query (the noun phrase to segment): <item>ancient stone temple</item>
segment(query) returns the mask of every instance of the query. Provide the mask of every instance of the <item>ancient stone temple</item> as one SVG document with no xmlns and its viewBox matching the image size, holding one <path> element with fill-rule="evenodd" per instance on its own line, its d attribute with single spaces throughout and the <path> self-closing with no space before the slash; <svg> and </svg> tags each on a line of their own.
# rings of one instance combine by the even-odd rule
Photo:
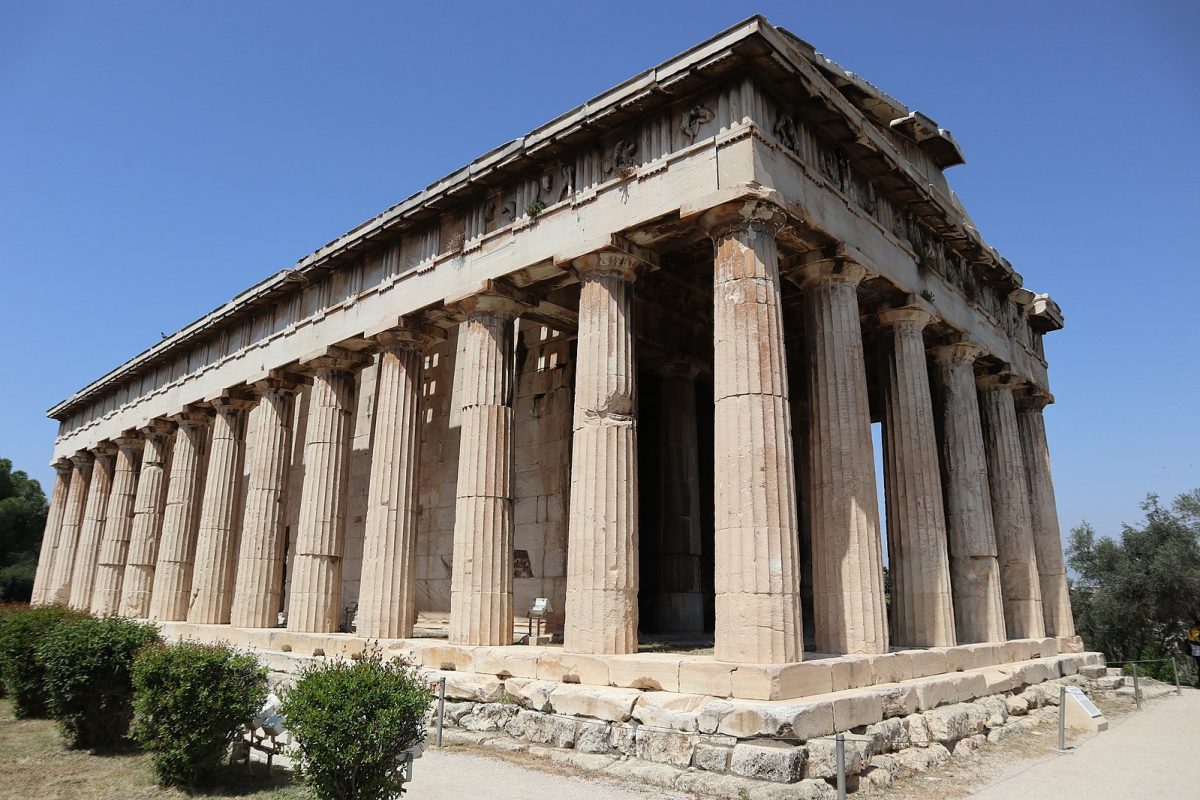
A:
<svg viewBox="0 0 1200 800">
<path fill-rule="evenodd" d="M 1005 691 L 995 671 L 1034 659 L 1082 665 L 1067 592 L 1043 411 L 1051 401 L 1042 336 L 1063 326 L 1061 311 L 982 238 L 943 174 L 964 159 L 948 131 L 759 17 L 748 20 L 477 159 L 253 287 L 55 405 L 57 474 L 34 600 L 161 621 L 165 630 L 239 641 L 267 650 L 342 652 L 372 638 L 426 666 L 506 681 L 556 681 L 560 699 L 572 684 L 677 693 L 682 697 L 781 701 L 954 675 L 958 694 Z M 534 598 L 549 598 L 551 645 L 519 646 Z M 877 501 L 872 425 L 882 426 L 884 503 Z M 822 730 L 864 724 L 836 711 Z"/>
</svg>

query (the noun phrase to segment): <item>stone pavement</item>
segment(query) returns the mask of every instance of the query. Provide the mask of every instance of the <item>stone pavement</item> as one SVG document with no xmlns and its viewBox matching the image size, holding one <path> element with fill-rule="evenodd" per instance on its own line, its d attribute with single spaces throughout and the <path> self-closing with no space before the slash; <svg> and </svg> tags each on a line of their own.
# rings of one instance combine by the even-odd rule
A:
<svg viewBox="0 0 1200 800">
<path fill-rule="evenodd" d="M 1028 800 L 1032 798 L 1053 797 L 1057 800 L 1125 800 L 1132 798 L 1200 797 L 1200 690 L 1185 688 L 1181 697 L 1170 695 L 1143 705 L 1145 710 L 1114 720 L 1107 732 L 1076 741 L 1074 752 L 1068 755 L 1055 755 L 1033 762 L 1024 762 L 971 797 L 980 800 Z"/>
</svg>

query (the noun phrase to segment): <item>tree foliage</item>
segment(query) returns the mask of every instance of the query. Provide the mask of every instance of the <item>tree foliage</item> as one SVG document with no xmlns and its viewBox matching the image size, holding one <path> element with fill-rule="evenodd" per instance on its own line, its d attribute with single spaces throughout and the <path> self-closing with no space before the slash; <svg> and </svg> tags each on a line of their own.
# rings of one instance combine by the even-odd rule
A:
<svg viewBox="0 0 1200 800">
<path fill-rule="evenodd" d="M 0 601 L 29 601 L 48 508 L 46 497 L 38 481 L 32 479 L 23 471 L 12 469 L 12 461 L 0 457 Z"/>
<path fill-rule="evenodd" d="M 1151 493 L 1141 506 L 1146 518 L 1141 525 L 1124 525 L 1119 539 L 1098 537 L 1093 527 L 1086 522 L 1072 530 L 1067 556 L 1069 565 L 1077 577 L 1070 588 L 1077 629 L 1088 648 L 1103 651 L 1110 662 L 1177 657 L 1186 678 L 1193 666 L 1183 646 L 1190 626 L 1200 623 L 1200 488 L 1177 497 L 1168 507 Z M 1139 670 L 1170 679 L 1170 664 L 1156 668 L 1146 665 Z"/>
</svg>

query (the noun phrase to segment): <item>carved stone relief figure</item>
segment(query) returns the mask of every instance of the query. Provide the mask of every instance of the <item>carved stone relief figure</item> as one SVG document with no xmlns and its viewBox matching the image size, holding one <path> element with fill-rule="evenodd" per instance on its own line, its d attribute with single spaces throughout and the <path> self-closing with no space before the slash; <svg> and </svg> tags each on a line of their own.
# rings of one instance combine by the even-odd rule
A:
<svg viewBox="0 0 1200 800">
<path fill-rule="evenodd" d="M 576 175 L 574 163 L 561 165 L 560 169 L 563 180 L 563 183 L 558 196 L 559 201 L 565 200 L 575 193 L 575 181 Z"/>
<path fill-rule="evenodd" d="M 636 171 L 638 164 L 635 158 L 638 148 L 637 140 L 621 140 L 616 143 L 611 158 L 605 162 L 604 169 L 605 173 L 611 173 L 615 171 L 622 177 L 626 177 Z"/>
<path fill-rule="evenodd" d="M 703 105 L 696 105 L 691 108 L 684 114 L 681 129 L 692 143 L 698 135 L 700 126 L 714 119 L 714 115 L 712 111 Z"/>
<path fill-rule="evenodd" d="M 781 115 L 775 124 L 773 131 L 777 139 L 788 149 L 795 153 L 799 154 L 799 139 L 797 134 L 796 125 L 793 117 L 786 115 Z"/>
</svg>

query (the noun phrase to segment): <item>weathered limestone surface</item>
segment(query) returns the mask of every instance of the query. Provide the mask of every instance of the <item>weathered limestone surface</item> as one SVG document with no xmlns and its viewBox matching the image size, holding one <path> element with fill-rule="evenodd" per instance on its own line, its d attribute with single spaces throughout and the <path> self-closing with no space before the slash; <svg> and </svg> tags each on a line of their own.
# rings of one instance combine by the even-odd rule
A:
<svg viewBox="0 0 1200 800">
<path fill-rule="evenodd" d="M 981 350 L 972 345 L 961 342 L 932 349 L 937 401 L 935 410 L 940 434 L 940 460 L 943 478 L 956 634 L 959 642 L 998 642 L 1006 639 L 1003 597 L 991 503 L 988 486 L 988 474 L 973 365 Z"/>
<path fill-rule="evenodd" d="M 119 613 L 123 616 L 133 618 L 148 618 L 157 560 L 159 538 L 161 534 L 167 493 L 167 469 L 173 425 L 163 420 L 159 420 L 139 430 L 145 440 L 133 509 L 133 518 L 122 586 Z"/>
<path fill-rule="evenodd" d="M 269 378 L 255 384 L 260 399 L 250 412 L 246 450 L 249 468 L 238 555 L 237 574 L 230 615 L 231 624 L 240 627 L 265 628 L 275 626 L 282 606 L 285 538 L 285 507 L 291 448 L 295 383 L 287 379 Z"/>
<path fill-rule="evenodd" d="M 462 343 L 461 430 L 451 584 L 449 640 L 453 643 L 504 645 L 512 644 L 513 626 L 512 587 L 513 576 L 512 455 L 513 416 L 511 402 L 511 368 L 513 320 L 521 308 L 509 298 L 498 294 L 480 293 L 461 302 L 467 317 L 458 330 Z"/>
<path fill-rule="evenodd" d="M 119 611 L 126 560 L 132 530 L 135 500 L 141 454 L 144 443 L 140 437 L 130 435 L 116 440 L 117 450 L 114 473 L 98 560 L 90 608 L 93 614 L 104 616 L 115 614 Z"/>
<path fill-rule="evenodd" d="M 778 251 L 775 236 L 784 219 L 773 206 L 747 202 L 710 211 L 701 223 L 714 241 L 714 459 L 716 479 L 715 512 L 715 655 L 720 660 L 779 663 L 800 661 L 803 649 L 799 585 L 798 525 L 788 388 L 784 350 Z"/>
<path fill-rule="evenodd" d="M 341 616 L 341 563 L 344 551 L 344 501 L 348 478 L 350 438 L 353 432 L 353 415 L 355 396 L 355 369 L 363 365 L 362 359 L 346 350 L 331 348 L 327 353 L 307 360 L 307 366 L 314 370 L 305 436 L 303 489 L 288 607 L 288 629 L 296 631 L 329 632 L 338 630 Z"/>
<path fill-rule="evenodd" d="M 117 448 L 110 443 L 103 443 L 92 450 L 95 458 L 84 517 L 76 549 L 71 578 L 69 604 L 72 608 L 85 611 L 90 609 L 99 549 L 104 532 L 108 504 L 112 486 L 114 459 Z"/>
<path fill-rule="evenodd" d="M 1013 638 L 1040 638 L 1045 636 L 1040 583 L 1034 547 L 1028 496 L 1028 484 L 1017 421 L 1012 387 L 1006 375 L 984 377 L 979 380 L 981 415 L 986 446 L 988 477 L 1003 589 L 1006 631 Z"/>
<path fill-rule="evenodd" d="M 30 605 L 45 605 L 52 570 L 54 555 L 66 508 L 72 472 L 71 462 L 67 459 L 58 459 L 51 464 L 56 473 L 55 481 L 50 500 L 46 524 L 44 529 Z"/>
<path fill-rule="evenodd" d="M 892 582 L 892 640 L 900 646 L 953 646 L 956 642 L 947 549 L 943 499 L 932 404 L 922 331 L 932 318 L 927 312 L 913 307 L 882 312 L 878 319 L 885 329 L 883 442 L 889 554 Z"/>
<path fill-rule="evenodd" d="M 153 620 L 186 620 L 190 595 L 200 508 L 204 489 L 205 465 L 208 449 L 208 434 L 211 420 L 209 414 L 192 410 L 171 418 L 178 425 L 171 457 L 170 472 L 148 617 Z"/>
<path fill-rule="evenodd" d="M 1041 590 L 1046 636 L 1075 636 L 1075 630 L 1066 576 L 1043 410 L 1049 399 L 1044 394 L 1022 399 L 1018 404 L 1017 417 L 1028 484 L 1033 537 Z"/>
<path fill-rule="evenodd" d="M 242 515 L 240 503 L 243 469 L 244 413 L 254 402 L 244 397 L 224 396 L 211 401 L 216 411 L 198 530 L 193 585 L 187 616 L 189 622 L 204 624 L 224 624 L 230 621 L 234 573 L 238 548 L 238 536 Z"/>
<path fill-rule="evenodd" d="M 882 580 L 882 557 L 865 367 L 856 288 L 866 271 L 855 263 L 837 258 L 812 262 L 803 268 L 804 314 L 809 366 L 810 463 L 809 492 L 814 570 L 815 636 L 818 651 L 834 653 L 887 653 L 888 641 Z"/>
<path fill-rule="evenodd" d="M 437 330 L 411 323 L 376 336 L 382 348 L 377 381 L 378 392 L 375 413 L 375 430 L 366 518 L 362 576 L 356 634 L 371 638 L 410 638 L 416 615 L 415 595 L 419 465 L 419 411 L 425 348 Z"/>
<path fill-rule="evenodd" d="M 636 261 L 621 253 L 599 253 L 575 261 L 581 284 L 574 412 L 567 583 L 567 601 L 563 648 L 571 652 L 620 654 L 636 652 L 638 621 L 638 512 L 636 367 L 634 363 L 632 306 Z"/>
</svg>

